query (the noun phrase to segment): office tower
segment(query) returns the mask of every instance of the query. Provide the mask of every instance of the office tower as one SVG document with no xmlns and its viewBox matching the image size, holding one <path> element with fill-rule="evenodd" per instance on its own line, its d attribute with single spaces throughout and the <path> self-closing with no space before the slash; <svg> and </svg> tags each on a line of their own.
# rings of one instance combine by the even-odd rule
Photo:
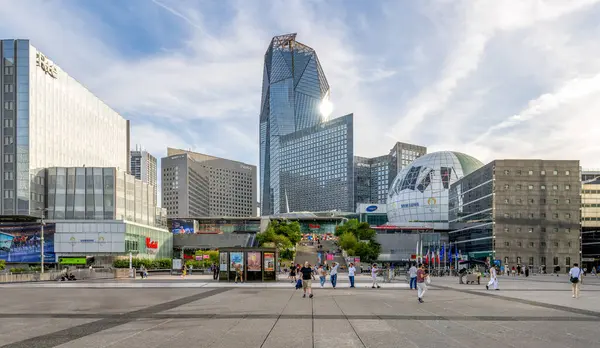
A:
<svg viewBox="0 0 600 348">
<path fill-rule="evenodd" d="M 354 181 L 355 203 L 357 205 L 363 203 L 386 204 L 390 186 L 400 171 L 416 159 L 427 153 L 427 148 L 422 146 L 397 142 L 387 155 L 370 158 L 354 156 Z"/>
<path fill-rule="evenodd" d="M 128 122 L 30 44 L 28 40 L 1 40 L 0 45 L 0 81 L 3 91 L 0 95 L 3 143 L 1 161 L 2 178 L 0 185 L 2 196 L 0 203 L 0 214 L 40 216 L 42 210 L 45 206 L 45 167 L 114 167 L 126 171 L 128 167 L 129 149 Z"/>
<path fill-rule="evenodd" d="M 167 155 L 170 156 L 186 154 L 203 168 L 206 173 L 208 180 L 208 200 L 209 206 L 207 214 L 193 216 L 196 217 L 218 216 L 229 217 L 245 217 L 256 216 L 257 179 L 256 166 L 236 161 L 190 151 L 171 148 L 167 148 Z"/>
<path fill-rule="evenodd" d="M 132 150 L 130 153 L 130 169 L 131 173 L 135 178 L 153 186 L 154 190 L 153 192 L 155 202 L 157 198 L 157 159 L 146 151 L 136 147 L 136 150 Z"/>
<path fill-rule="evenodd" d="M 167 209 L 167 218 L 179 217 L 184 218 L 209 216 L 209 175 L 207 169 L 189 155 L 185 154 L 171 155 L 161 159 L 162 181 L 162 207 Z"/>
<path fill-rule="evenodd" d="M 337 210 L 347 212 L 354 211 L 353 152 L 353 115 L 350 114 L 280 137 L 280 175 L 279 182 L 282 196 L 280 212 L 324 211 Z"/>
<path fill-rule="evenodd" d="M 536 271 L 543 267 L 551 273 L 557 265 L 562 273 L 579 260 L 581 186 L 579 161 L 537 160 L 495 160 L 452 184 L 449 195 L 450 242 L 464 255 L 468 255 L 469 259 L 482 259 L 499 260 L 502 265 L 510 267 L 520 265 L 531 266 Z"/>
<path fill-rule="evenodd" d="M 584 170 L 582 172 L 581 211 L 581 226 L 582 230 L 581 234 L 582 240 L 582 266 L 590 270 L 600 264 L 600 170 Z"/>
<path fill-rule="evenodd" d="M 329 87 L 315 51 L 311 48 L 296 41 L 296 34 L 289 34 L 273 37 L 264 57 L 263 80 L 260 119 L 260 192 L 261 214 L 266 215 L 281 213 L 286 211 L 286 199 L 281 180 L 282 150 L 281 137 L 309 128 L 317 126 L 328 119 Z M 288 194 L 287 201 L 295 199 Z"/>
</svg>

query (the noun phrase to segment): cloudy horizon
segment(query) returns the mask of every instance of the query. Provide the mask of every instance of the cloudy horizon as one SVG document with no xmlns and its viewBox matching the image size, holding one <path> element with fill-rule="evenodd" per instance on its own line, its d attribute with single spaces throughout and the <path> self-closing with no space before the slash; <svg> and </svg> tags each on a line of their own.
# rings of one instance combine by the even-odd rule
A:
<svg viewBox="0 0 600 348">
<path fill-rule="evenodd" d="M 594 127 L 600 105 L 600 67 L 598 38 L 600 34 L 600 0 L 584 0 L 573 2 L 541 1 L 431 1 L 409 2 L 385 1 L 370 2 L 333 0 L 219 1 L 132 0 L 125 2 L 114 0 L 87 2 L 68 0 L 42 1 L 26 0 L 5 3 L 0 9 L 2 38 L 24 38 L 132 123 L 132 149 L 139 145 L 158 158 L 165 156 L 167 147 L 181 148 L 258 165 L 258 129 L 262 79 L 263 56 L 273 36 L 297 32 L 297 40 L 315 49 L 330 84 L 334 118 L 353 112 L 355 125 L 354 155 L 370 157 L 386 154 L 396 141 L 427 146 L 429 152 L 444 150 L 461 151 L 486 162 L 502 158 L 579 159 L 583 168 L 600 168 L 600 127 Z"/>
</svg>

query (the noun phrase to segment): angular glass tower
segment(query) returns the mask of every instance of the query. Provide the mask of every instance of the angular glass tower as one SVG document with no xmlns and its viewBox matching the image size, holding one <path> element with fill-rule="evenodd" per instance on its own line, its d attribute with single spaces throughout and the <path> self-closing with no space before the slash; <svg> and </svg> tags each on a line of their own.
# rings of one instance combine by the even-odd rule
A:
<svg viewBox="0 0 600 348">
<path fill-rule="evenodd" d="M 261 215 L 268 215 L 282 213 L 286 208 L 286 193 L 280 182 L 282 161 L 282 146 L 280 137 L 319 125 L 326 121 L 322 116 L 320 109 L 323 100 L 329 100 L 329 86 L 318 59 L 315 50 L 295 40 L 296 33 L 274 37 L 265 53 L 260 120 L 260 189 Z"/>
</svg>

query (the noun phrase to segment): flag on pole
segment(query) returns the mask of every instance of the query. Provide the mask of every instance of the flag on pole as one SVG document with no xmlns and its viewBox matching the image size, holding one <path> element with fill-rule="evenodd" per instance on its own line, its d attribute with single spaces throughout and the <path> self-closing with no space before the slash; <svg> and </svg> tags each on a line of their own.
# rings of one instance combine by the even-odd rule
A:
<svg viewBox="0 0 600 348">
<path fill-rule="evenodd" d="M 452 263 L 452 245 L 450 245 L 449 248 L 448 253 L 449 263 Z"/>
</svg>

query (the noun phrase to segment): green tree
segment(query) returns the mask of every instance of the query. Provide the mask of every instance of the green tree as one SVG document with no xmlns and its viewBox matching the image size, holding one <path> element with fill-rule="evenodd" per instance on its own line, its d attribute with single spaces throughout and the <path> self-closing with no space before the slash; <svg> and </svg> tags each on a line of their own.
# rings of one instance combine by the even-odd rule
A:
<svg viewBox="0 0 600 348">
<path fill-rule="evenodd" d="M 296 221 L 290 222 L 286 220 L 280 221 L 276 220 L 272 220 L 265 231 L 257 234 L 257 238 L 259 246 L 263 246 L 267 243 L 272 243 L 279 251 L 281 255 L 291 256 L 290 259 L 293 259 L 294 250 L 293 249 L 301 239 L 302 235 L 300 229 L 300 224 Z"/>
<path fill-rule="evenodd" d="M 365 222 L 360 222 L 356 219 L 351 219 L 344 224 L 337 227 L 336 230 L 335 235 L 339 237 L 339 246 L 343 249 L 347 251 L 350 256 L 359 256 L 363 262 L 374 262 L 378 257 L 381 250 L 381 246 L 376 239 L 376 231 L 370 228 L 369 224 Z M 353 254 L 349 254 L 351 250 Z"/>
<path fill-rule="evenodd" d="M 342 249 L 347 251 L 348 253 L 349 251 L 350 250 L 354 250 L 356 247 L 358 242 L 356 237 L 353 233 L 349 232 L 346 232 L 340 236 L 339 239 L 338 244 Z"/>
<path fill-rule="evenodd" d="M 6 263 L 5 260 L 0 260 L 0 270 L 4 270 L 5 268 Z"/>
</svg>

